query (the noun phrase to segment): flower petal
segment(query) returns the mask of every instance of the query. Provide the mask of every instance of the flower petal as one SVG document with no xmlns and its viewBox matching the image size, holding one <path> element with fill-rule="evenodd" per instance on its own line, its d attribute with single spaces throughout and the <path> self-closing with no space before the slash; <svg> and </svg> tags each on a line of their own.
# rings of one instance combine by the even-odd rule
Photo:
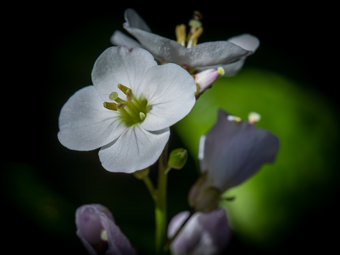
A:
<svg viewBox="0 0 340 255">
<path fill-rule="evenodd" d="M 250 54 L 256 51 L 256 50 L 259 46 L 260 42 L 256 37 L 249 34 L 241 34 L 243 35 L 236 36 L 229 39 L 227 40 L 230 42 L 250 52 Z"/>
<path fill-rule="evenodd" d="M 121 231 L 119 227 L 115 223 L 113 217 L 110 211 L 105 207 L 99 204 L 89 204 L 79 207 L 76 211 L 76 218 L 77 234 L 91 255 L 102 254 L 110 255 L 123 254 L 132 255 L 136 254 L 129 241 L 126 237 Z M 105 233 L 103 237 L 103 230 Z"/>
<path fill-rule="evenodd" d="M 198 255 L 201 254 L 221 254 L 230 240 L 231 234 L 231 230 L 228 224 L 228 221 L 224 209 L 217 209 L 208 213 L 202 213 L 196 212 L 187 223 L 172 244 L 170 248 L 173 255 L 188 254 Z M 180 226 L 188 216 L 190 212 L 182 212 L 176 215 L 170 222 L 168 230 L 168 235 L 170 239 L 173 236 Z"/>
<path fill-rule="evenodd" d="M 210 66 L 206 66 L 196 67 L 196 70 L 199 71 L 203 71 L 209 69 L 216 69 L 220 67 L 222 67 L 224 71 L 223 77 L 224 76 L 230 76 L 234 75 L 241 69 L 244 64 L 246 57 L 243 57 L 238 60 L 234 62 L 225 64 L 222 64 Z"/>
<path fill-rule="evenodd" d="M 113 35 L 112 35 L 110 40 L 112 44 L 119 46 L 124 46 L 130 48 L 128 49 L 142 47 L 137 41 L 126 35 L 120 31 L 116 30 L 118 31 L 115 31 Z"/>
<path fill-rule="evenodd" d="M 141 126 L 147 130 L 153 131 L 162 129 L 173 125 L 187 115 L 195 104 L 195 93 L 197 89 L 194 79 L 188 72 L 179 66 L 171 63 L 150 68 L 140 85 L 140 93 L 145 93 L 145 97 L 148 99 L 148 102 L 152 107 Z"/>
<path fill-rule="evenodd" d="M 279 141 L 277 137 L 270 132 L 266 130 L 258 128 L 244 121 L 240 122 L 232 121 L 227 120 L 225 112 L 219 111 L 218 120 L 214 127 L 206 135 L 204 151 L 204 158 L 201 162 L 201 167 L 208 171 L 208 178 L 212 179 L 215 187 L 221 190 L 225 190 L 237 185 L 244 181 L 256 172 L 264 163 L 271 163 L 275 160 L 279 146 Z"/>
<path fill-rule="evenodd" d="M 169 138 L 170 132 L 168 128 L 155 132 L 149 132 L 138 126 L 130 128 L 115 141 L 101 148 L 99 152 L 99 157 L 104 168 L 111 172 L 131 173 L 148 167 L 154 163 L 158 159 L 164 148 Z"/>
<path fill-rule="evenodd" d="M 169 63 L 175 63 L 181 65 L 186 65 L 192 68 L 224 64 L 235 61 L 249 54 L 249 52 L 233 43 L 226 41 L 207 42 L 205 43 L 199 44 L 189 49 L 184 47 L 175 41 L 161 36 L 132 27 L 128 23 L 124 23 L 124 28 L 137 39 L 142 44 L 144 48 L 151 52 L 157 60 Z"/>
<path fill-rule="evenodd" d="M 131 26 L 129 22 L 127 22 L 122 25 L 126 30 L 138 40 L 145 49 L 152 53 L 152 54 L 157 60 L 161 62 L 165 62 L 181 64 L 187 64 L 186 55 L 185 57 L 186 52 L 186 48 L 185 48 L 180 44 L 173 40 L 160 36 L 156 34 L 139 29 Z"/>
<path fill-rule="evenodd" d="M 219 65 L 233 62 L 248 54 L 248 51 L 230 42 L 226 41 L 217 41 L 213 42 L 208 42 L 199 44 L 193 47 L 188 49 L 186 55 L 188 59 L 188 63 L 187 64 L 191 67 L 209 66 L 214 65 Z"/>
<path fill-rule="evenodd" d="M 135 48 L 131 50 L 125 47 L 110 47 L 99 56 L 94 65 L 92 72 L 92 78 L 94 85 L 103 99 L 104 100 L 109 100 L 109 96 L 113 91 L 123 94 L 118 90 L 117 85 L 120 83 L 132 89 L 133 90 L 138 87 L 140 82 L 143 77 L 145 72 L 151 67 L 157 65 L 152 55 L 144 49 L 139 48 Z"/>
<path fill-rule="evenodd" d="M 142 19 L 134 9 L 128 8 L 130 9 L 126 9 L 124 13 L 125 20 L 129 22 L 130 26 L 143 30 L 149 32 L 151 32 L 151 30 L 144 20 Z"/>
<path fill-rule="evenodd" d="M 125 128 L 119 125 L 119 123 L 116 118 L 116 113 L 103 107 L 103 103 L 100 98 L 96 90 L 93 86 L 88 86 L 79 90 L 73 95 L 69 99 L 62 108 L 59 118 L 59 127 L 58 140 L 67 148 L 75 150 L 93 150 L 109 143 L 118 137 L 122 133 Z"/>
</svg>

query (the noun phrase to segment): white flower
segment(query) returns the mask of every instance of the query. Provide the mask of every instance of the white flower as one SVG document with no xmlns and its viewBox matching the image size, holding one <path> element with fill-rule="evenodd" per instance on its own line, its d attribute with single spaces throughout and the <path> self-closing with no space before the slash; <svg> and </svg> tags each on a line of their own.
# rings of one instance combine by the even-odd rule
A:
<svg viewBox="0 0 340 255">
<path fill-rule="evenodd" d="M 64 105 L 59 116 L 59 128 L 58 139 L 66 147 L 74 150 L 87 151 L 99 148 L 99 158 L 104 168 L 109 171 L 131 173 L 137 170 L 143 169 L 153 164 L 159 157 L 169 138 L 169 127 L 180 120 L 189 113 L 195 102 L 196 85 L 191 75 L 178 65 L 174 64 L 157 65 L 152 55 L 142 48 L 129 49 L 124 47 L 111 47 L 104 51 L 95 62 L 92 72 L 93 85 L 85 87 L 76 92 Z"/>
</svg>

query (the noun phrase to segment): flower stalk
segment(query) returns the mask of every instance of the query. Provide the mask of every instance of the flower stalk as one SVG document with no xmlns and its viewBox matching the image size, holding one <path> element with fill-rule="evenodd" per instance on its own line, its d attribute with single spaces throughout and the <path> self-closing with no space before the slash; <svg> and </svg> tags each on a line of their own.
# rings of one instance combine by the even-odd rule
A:
<svg viewBox="0 0 340 255">
<path fill-rule="evenodd" d="M 159 255 L 163 254 L 163 250 L 164 244 L 166 240 L 167 220 L 167 202 L 166 198 L 167 194 L 166 195 L 167 187 L 167 174 L 169 170 L 168 162 L 167 157 L 168 159 L 168 143 L 164 149 L 159 159 L 158 179 L 158 183 L 157 190 L 155 198 L 155 219 L 156 231 L 155 235 L 156 249 L 156 254 Z"/>
</svg>

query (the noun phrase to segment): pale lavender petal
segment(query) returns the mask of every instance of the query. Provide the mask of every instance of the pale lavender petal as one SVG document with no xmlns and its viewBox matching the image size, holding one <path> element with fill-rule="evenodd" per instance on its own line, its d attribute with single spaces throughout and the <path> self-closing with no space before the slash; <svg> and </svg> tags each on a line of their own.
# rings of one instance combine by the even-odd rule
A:
<svg viewBox="0 0 340 255">
<path fill-rule="evenodd" d="M 241 34 L 243 35 L 236 36 L 229 39 L 227 40 L 232 43 L 250 52 L 250 54 L 256 51 L 259 46 L 260 42 L 256 37 L 249 34 Z"/>
<path fill-rule="evenodd" d="M 142 47 L 140 43 L 137 42 L 137 41 L 126 35 L 120 31 L 116 30 L 118 31 L 115 31 L 113 35 L 112 35 L 110 40 L 113 45 L 120 46 L 124 46 L 130 48 L 128 49 L 137 48 L 141 48 Z"/>
<path fill-rule="evenodd" d="M 79 90 L 73 95 L 68 100 L 64 105 L 61 110 L 59 118 L 59 129 L 58 138 L 61 144 L 70 149 L 85 151 L 96 149 L 109 143 L 119 137 L 124 130 L 124 127 L 119 124 L 116 112 L 107 109 L 103 107 L 103 102 L 99 96 L 94 86 L 88 86 Z"/>
<path fill-rule="evenodd" d="M 168 63 L 175 63 L 181 65 L 185 65 L 191 68 L 206 66 L 226 64 L 226 63 L 235 61 L 248 54 L 248 51 L 228 41 L 221 41 L 201 43 L 191 48 L 186 48 L 175 41 L 158 35 L 135 28 L 130 27 L 128 23 L 124 23 L 124 28 L 137 39 L 142 44 L 144 48 L 151 52 L 157 60 Z"/>
<path fill-rule="evenodd" d="M 117 87 L 119 83 L 129 87 L 133 91 L 137 89 L 147 70 L 151 67 L 157 65 L 152 55 L 144 49 L 139 48 L 129 49 L 125 47 L 110 47 L 99 56 L 94 65 L 92 72 L 92 79 L 95 87 L 103 100 L 107 101 L 109 100 L 109 96 L 113 91 L 118 92 L 119 96 L 126 98 Z"/>
<path fill-rule="evenodd" d="M 231 230 L 229 226 L 225 212 L 223 209 L 217 209 L 209 213 L 195 213 L 187 223 L 181 232 L 173 242 L 170 248 L 173 255 L 191 254 L 194 255 L 217 254 L 221 254 L 230 240 L 231 234 Z M 168 236 L 170 239 L 189 215 L 189 212 L 181 212 L 173 218 L 170 222 L 168 230 Z"/>
<path fill-rule="evenodd" d="M 103 167 L 107 170 L 111 172 L 131 173 L 148 167 L 157 161 L 169 138 L 170 132 L 168 128 L 159 131 L 151 132 L 147 131 L 137 125 L 129 128 L 115 141 L 101 148 L 99 152 L 99 157 Z"/>
<path fill-rule="evenodd" d="M 213 180 L 214 186 L 222 190 L 228 189 L 241 183 L 258 171 L 263 164 L 267 163 L 271 163 L 275 160 L 279 146 L 279 139 L 269 131 L 255 127 L 255 126 L 244 121 L 240 122 L 228 120 L 226 114 L 219 110 L 218 120 L 214 127 L 206 134 L 204 153 L 204 158 L 200 166 L 208 171 L 209 178 Z"/>
<path fill-rule="evenodd" d="M 125 10 L 124 16 L 126 21 L 128 21 L 130 25 L 130 26 L 149 32 L 151 32 L 151 30 L 144 20 L 140 17 L 138 13 L 133 9 L 128 8 L 130 9 Z"/>
<path fill-rule="evenodd" d="M 140 85 L 139 92 L 144 94 L 152 108 L 141 125 L 144 129 L 152 131 L 159 130 L 173 125 L 189 113 L 195 103 L 196 84 L 192 76 L 185 70 L 179 66 L 171 63 L 163 65 L 151 67 Z"/>
<path fill-rule="evenodd" d="M 88 204 L 79 207 L 76 211 L 76 218 L 77 234 L 87 250 L 92 255 L 106 254 L 107 255 L 132 255 L 136 254 L 129 241 L 116 224 L 110 211 L 105 207 L 99 204 Z"/>
</svg>

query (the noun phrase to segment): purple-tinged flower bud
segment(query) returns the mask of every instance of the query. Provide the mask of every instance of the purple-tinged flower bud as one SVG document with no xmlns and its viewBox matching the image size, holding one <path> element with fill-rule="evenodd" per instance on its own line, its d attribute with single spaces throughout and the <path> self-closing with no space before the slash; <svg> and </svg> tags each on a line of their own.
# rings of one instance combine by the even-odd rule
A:
<svg viewBox="0 0 340 255">
<path fill-rule="evenodd" d="M 231 232 L 224 209 L 218 209 L 208 213 L 195 213 L 188 221 L 171 245 L 170 248 L 172 255 L 185 255 L 189 254 L 196 255 L 207 255 L 205 254 L 214 255 L 221 254 L 230 240 Z M 176 232 L 189 215 L 188 211 L 177 214 L 171 221 L 168 230 L 168 235 L 170 239 Z"/>
<path fill-rule="evenodd" d="M 90 204 L 79 207 L 76 211 L 76 218 L 77 234 L 87 250 L 92 255 L 97 255 L 101 254 L 110 255 L 132 255 L 136 254 L 129 241 L 116 224 L 110 211 L 105 207 L 99 204 Z"/>
<path fill-rule="evenodd" d="M 269 131 L 258 128 L 253 124 L 260 118 L 258 114 L 252 114 L 251 122 L 243 121 L 240 118 L 227 114 L 220 110 L 218 113 L 218 118 L 217 122 L 206 135 L 201 138 L 199 152 L 199 158 L 202 175 L 190 190 L 189 197 L 189 204 L 198 211 L 207 212 L 218 207 L 219 195 L 230 188 L 238 185 L 250 177 L 260 169 L 264 163 L 274 163 L 279 147 L 279 139 Z M 213 189 L 217 192 L 212 193 Z"/>
<path fill-rule="evenodd" d="M 194 75 L 195 81 L 198 87 L 197 95 L 198 95 L 202 94 L 205 90 L 211 87 L 212 85 L 216 80 L 219 77 L 220 73 L 218 70 L 212 68 L 200 72 Z"/>
</svg>

